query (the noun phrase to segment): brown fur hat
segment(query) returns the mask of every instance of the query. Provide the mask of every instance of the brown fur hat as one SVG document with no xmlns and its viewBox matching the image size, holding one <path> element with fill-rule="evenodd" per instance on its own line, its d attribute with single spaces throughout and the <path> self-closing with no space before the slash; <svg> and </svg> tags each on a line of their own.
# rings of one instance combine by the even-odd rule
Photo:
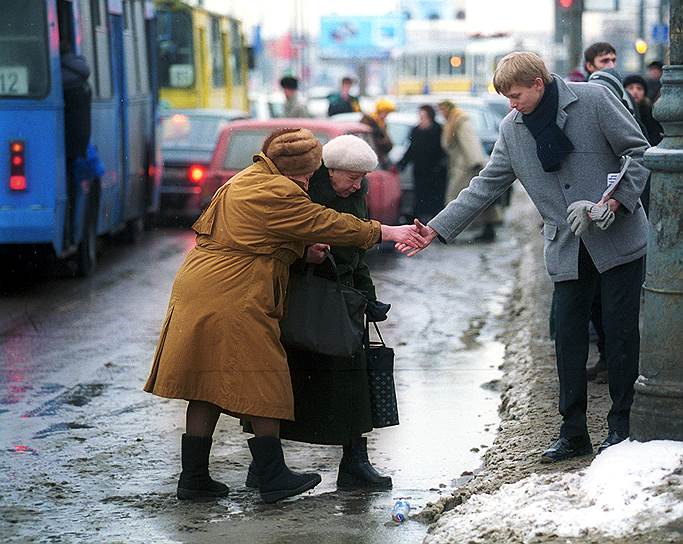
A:
<svg viewBox="0 0 683 544">
<path fill-rule="evenodd" d="M 299 128 L 284 128 L 275 131 L 267 137 L 262 146 L 262 151 L 275 165 L 284 176 L 294 176 L 313 172 L 321 166 L 322 148 L 320 143 L 310 130 Z"/>
</svg>

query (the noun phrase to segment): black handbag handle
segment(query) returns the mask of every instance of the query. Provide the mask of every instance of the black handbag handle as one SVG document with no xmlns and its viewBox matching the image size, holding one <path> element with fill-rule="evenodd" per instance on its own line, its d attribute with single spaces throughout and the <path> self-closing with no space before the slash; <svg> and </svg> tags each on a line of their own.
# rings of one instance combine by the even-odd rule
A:
<svg viewBox="0 0 683 544">
<path fill-rule="evenodd" d="M 377 334 L 380 340 L 380 342 L 372 342 L 370 341 L 369 332 L 369 323 L 371 322 L 367 322 L 366 324 L 366 328 L 367 348 L 371 345 L 380 345 L 384 347 L 386 347 L 386 345 L 384 341 L 378 326 L 376 322 L 372 322 L 376 331 Z"/>
<path fill-rule="evenodd" d="M 342 287 L 339 274 L 338 268 L 335 260 L 330 250 L 326 248 L 324 251 L 326 258 L 329 259 L 333 269 L 338 290 L 341 291 Z M 315 266 L 310 264 L 306 264 L 306 276 L 310 279 L 313 275 L 314 270 Z"/>
</svg>

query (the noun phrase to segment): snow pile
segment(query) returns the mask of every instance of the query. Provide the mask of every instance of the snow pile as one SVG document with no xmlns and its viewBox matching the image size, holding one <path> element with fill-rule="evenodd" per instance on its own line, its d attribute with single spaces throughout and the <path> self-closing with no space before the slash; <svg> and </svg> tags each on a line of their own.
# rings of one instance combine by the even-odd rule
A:
<svg viewBox="0 0 683 544">
<path fill-rule="evenodd" d="M 532 475 L 516 483 L 503 486 L 493 494 L 474 495 L 463 505 L 441 517 L 430 534 L 425 539 L 424 544 L 436 544 L 470 542 L 489 542 L 501 539 L 529 543 L 550 536 L 569 537 L 605 535 L 618 537 L 666 525 L 672 521 L 683 518 L 683 442 L 667 441 L 655 441 L 644 443 L 627 441 L 610 448 L 598 456 L 586 470 L 572 474 Z"/>
</svg>

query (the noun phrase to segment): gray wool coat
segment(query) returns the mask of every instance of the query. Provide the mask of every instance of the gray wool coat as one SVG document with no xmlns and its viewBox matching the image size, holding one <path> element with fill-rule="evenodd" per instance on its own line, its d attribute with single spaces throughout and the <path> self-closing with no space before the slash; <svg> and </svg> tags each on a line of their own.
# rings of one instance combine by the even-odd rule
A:
<svg viewBox="0 0 683 544">
<path fill-rule="evenodd" d="M 472 179 L 469 186 L 428 223 L 445 243 L 452 241 L 484 210 L 500 196 L 516 179 L 520 180 L 543 219 L 544 251 L 546 267 L 551 279 L 555 282 L 578 279 L 579 238 L 572 233 L 566 219 L 568 204 L 582 200 L 598 202 L 607 186 L 607 174 L 620 171 L 620 156 L 629 156 L 633 159 L 613 197 L 622 204 L 612 225 L 605 232 L 592 225 L 581 237 L 599 272 L 633 261 L 645 254 L 648 222 L 639 199 L 650 172 L 642 165 L 643 154 L 649 145 L 634 119 L 614 95 L 602 86 L 590 83 L 567 83 L 554 74 L 559 90 L 557 122 L 574 145 L 575 150 L 565 158 L 559 171 L 544 172 L 536 152 L 536 142 L 522 120 L 522 114 L 513 109 L 501 123 L 499 136 L 489 161 L 482 171 Z"/>
</svg>

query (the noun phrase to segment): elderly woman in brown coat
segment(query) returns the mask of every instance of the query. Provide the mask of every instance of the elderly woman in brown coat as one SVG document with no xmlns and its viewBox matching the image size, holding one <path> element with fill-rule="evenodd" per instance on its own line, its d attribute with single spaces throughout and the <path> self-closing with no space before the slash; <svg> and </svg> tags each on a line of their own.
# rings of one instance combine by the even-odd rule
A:
<svg viewBox="0 0 683 544">
<path fill-rule="evenodd" d="M 229 488 L 209 477 L 208 462 L 213 434 L 220 412 L 250 420 L 256 436 L 247 441 L 258 473 L 261 498 L 267 503 L 310 490 L 322 480 L 318 474 L 292 472 L 286 467 L 279 437 L 280 420 L 294 420 L 292 387 L 285 352 L 280 342 L 279 322 L 282 314 L 290 264 L 306 253 L 312 263 L 322 259 L 320 244 L 351 245 L 368 248 L 382 239 L 418 245 L 421 240 L 412 226 L 392 227 L 337 212 L 312 202 L 307 193 L 309 179 L 321 163 L 321 145 L 309 130 L 284 128 L 270 135 L 252 164 L 216 192 L 209 206 L 193 226 L 197 234 L 196 245 L 188 254 L 175 279 L 167 312 L 145 390 L 161 397 L 187 399 L 186 432 L 182 438 L 182 468 L 177 491 L 178 499 L 188 499 L 226 496 Z"/>
</svg>

